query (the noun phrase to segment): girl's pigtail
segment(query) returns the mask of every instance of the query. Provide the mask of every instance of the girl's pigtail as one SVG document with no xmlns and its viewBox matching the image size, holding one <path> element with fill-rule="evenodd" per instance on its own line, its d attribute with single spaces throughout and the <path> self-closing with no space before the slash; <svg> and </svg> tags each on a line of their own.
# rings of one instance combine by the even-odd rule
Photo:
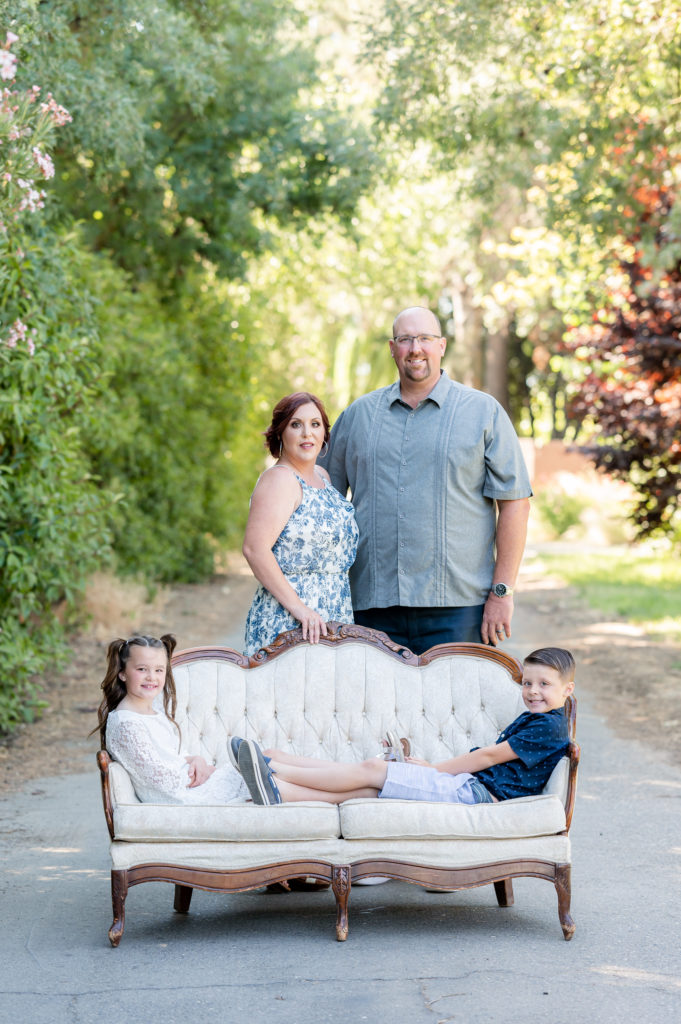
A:
<svg viewBox="0 0 681 1024">
<path fill-rule="evenodd" d="M 164 710 L 167 716 L 173 723 L 176 727 L 181 738 L 180 729 L 175 720 L 177 702 L 174 678 L 172 672 L 171 659 L 177 643 L 174 635 L 170 634 L 165 634 L 160 638 L 162 643 L 166 650 L 168 661 L 166 673 L 166 680 L 164 690 Z"/>
<path fill-rule="evenodd" d="M 110 643 L 107 650 L 107 670 L 101 685 L 103 696 L 97 712 L 98 718 L 98 724 L 89 735 L 99 730 L 102 749 L 106 747 L 106 723 L 109 713 L 117 707 L 126 694 L 125 685 L 118 675 L 124 669 L 125 659 L 125 648 L 129 641 L 122 638 L 117 638 Z"/>
</svg>

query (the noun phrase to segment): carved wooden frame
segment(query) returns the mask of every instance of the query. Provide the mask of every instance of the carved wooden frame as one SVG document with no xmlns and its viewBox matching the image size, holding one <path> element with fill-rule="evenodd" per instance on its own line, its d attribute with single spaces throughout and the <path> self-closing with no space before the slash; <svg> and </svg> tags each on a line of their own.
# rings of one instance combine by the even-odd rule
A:
<svg viewBox="0 0 681 1024">
<path fill-rule="evenodd" d="M 413 865 L 399 860 L 375 858 L 342 865 L 335 865 L 312 857 L 244 869 L 199 869 L 170 864 L 152 863 L 111 871 L 113 921 L 108 934 L 112 946 L 117 947 L 124 933 L 125 903 L 129 887 L 149 881 L 165 881 L 175 885 L 174 909 L 180 913 L 188 913 L 194 889 L 236 893 L 295 878 L 313 878 L 331 885 L 337 906 L 336 937 L 343 942 L 348 936 L 348 903 L 353 881 L 372 876 L 383 876 L 444 891 L 493 884 L 499 907 L 511 906 L 514 902 L 512 878 L 524 876 L 543 878 L 553 883 L 557 894 L 559 919 L 565 940 L 570 940 L 576 929 L 570 913 L 571 887 L 570 864 L 524 858 L 456 868 Z M 522 680 L 522 666 L 516 659 L 498 649 L 475 643 L 440 644 L 419 656 L 392 641 L 382 632 L 357 625 L 329 622 L 328 635 L 319 641 L 324 647 L 350 641 L 367 643 L 405 663 L 416 666 L 429 664 L 442 657 L 468 655 L 493 661 L 505 668 L 517 683 Z M 300 628 L 279 635 L 273 643 L 249 658 L 229 648 L 214 646 L 187 649 L 177 653 L 172 660 L 174 666 L 202 660 L 223 660 L 247 668 L 254 668 L 305 642 Z M 570 696 L 566 703 L 571 741 L 565 835 L 569 829 L 573 812 L 580 750 L 575 742 L 576 700 Z M 114 841 L 115 833 L 109 775 L 110 757 L 105 750 L 96 755 L 100 771 L 104 811 L 110 836 Z"/>
</svg>

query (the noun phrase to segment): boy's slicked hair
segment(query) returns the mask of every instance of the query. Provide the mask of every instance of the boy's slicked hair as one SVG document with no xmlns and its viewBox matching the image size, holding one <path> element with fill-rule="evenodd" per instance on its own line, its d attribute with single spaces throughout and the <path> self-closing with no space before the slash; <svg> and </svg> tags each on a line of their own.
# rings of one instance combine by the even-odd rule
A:
<svg viewBox="0 0 681 1024">
<path fill-rule="evenodd" d="M 565 649 L 554 647 L 546 647 L 534 651 L 523 659 L 523 664 L 532 664 L 543 665 L 556 670 L 565 682 L 570 682 L 574 680 L 575 668 L 575 661 L 571 652 Z"/>
</svg>

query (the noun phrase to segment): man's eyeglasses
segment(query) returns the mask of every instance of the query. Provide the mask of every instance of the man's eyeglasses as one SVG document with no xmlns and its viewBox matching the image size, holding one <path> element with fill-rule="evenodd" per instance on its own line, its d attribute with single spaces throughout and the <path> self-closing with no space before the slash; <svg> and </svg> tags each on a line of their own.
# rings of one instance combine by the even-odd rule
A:
<svg viewBox="0 0 681 1024">
<path fill-rule="evenodd" d="M 441 337 L 431 334 L 420 334 L 416 335 L 404 335 L 394 338 L 393 340 L 396 344 L 406 346 L 411 345 L 417 342 L 421 345 L 423 345 L 433 341 L 439 341 Z"/>
</svg>

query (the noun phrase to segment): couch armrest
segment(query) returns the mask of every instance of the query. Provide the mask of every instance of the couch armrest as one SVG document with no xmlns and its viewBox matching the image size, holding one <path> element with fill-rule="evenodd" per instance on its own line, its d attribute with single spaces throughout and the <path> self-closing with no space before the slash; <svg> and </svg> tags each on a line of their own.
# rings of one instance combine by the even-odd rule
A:
<svg viewBox="0 0 681 1024">
<path fill-rule="evenodd" d="M 579 746 L 573 739 L 570 743 L 568 755 L 570 760 L 569 771 L 568 787 L 566 803 L 566 832 L 569 831 L 573 814 L 576 792 L 577 774 L 581 751 Z"/>
<path fill-rule="evenodd" d="M 109 754 L 106 750 L 100 750 L 97 755 L 97 761 L 100 771 L 100 777 L 104 810 L 107 825 L 111 839 L 113 840 L 114 836 L 113 809 L 109 775 L 109 768 L 111 761 Z"/>
</svg>

